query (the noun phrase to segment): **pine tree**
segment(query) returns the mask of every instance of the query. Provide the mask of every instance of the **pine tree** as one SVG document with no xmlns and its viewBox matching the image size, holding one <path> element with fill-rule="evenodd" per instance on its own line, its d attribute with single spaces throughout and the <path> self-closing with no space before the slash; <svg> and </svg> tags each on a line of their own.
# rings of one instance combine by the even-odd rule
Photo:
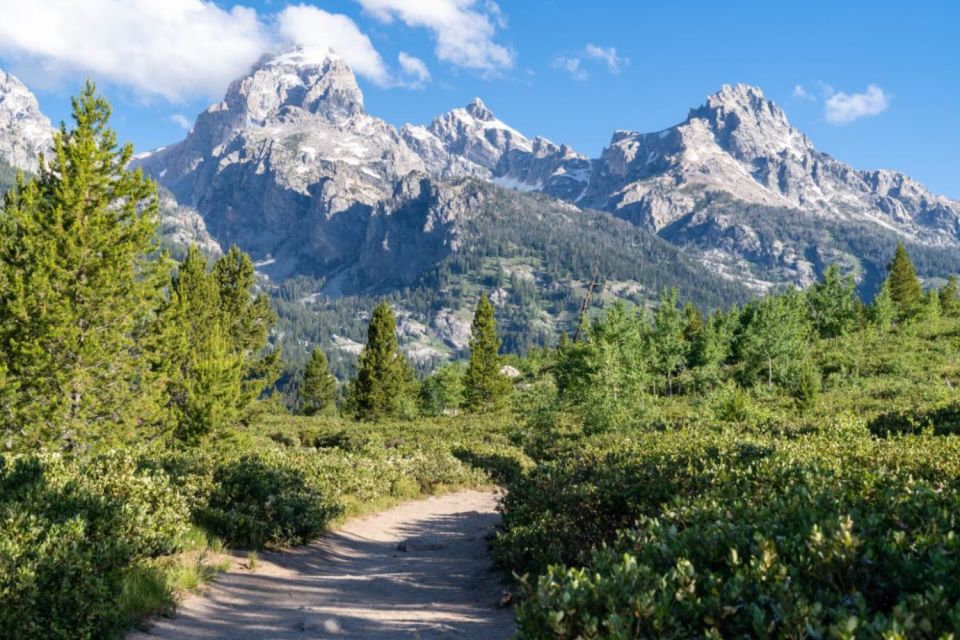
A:
<svg viewBox="0 0 960 640">
<path fill-rule="evenodd" d="M 163 372 L 166 382 L 169 420 L 178 439 L 193 444 L 234 424 L 245 417 L 251 404 L 276 377 L 279 353 L 267 350 L 267 336 L 274 317 L 264 297 L 253 298 L 251 293 L 254 283 L 252 264 L 244 254 L 233 248 L 208 271 L 207 259 L 197 247 L 192 245 L 171 281 L 169 299 L 160 315 L 156 342 L 159 346 L 154 367 Z"/>
<path fill-rule="evenodd" d="M 939 292 L 941 311 L 944 316 L 949 317 L 960 315 L 960 284 L 956 275 L 951 275 L 946 284 Z"/>
<path fill-rule="evenodd" d="M 282 366 L 280 349 L 267 349 L 269 331 L 277 319 L 266 294 L 252 295 L 256 288 L 256 280 L 254 266 L 248 255 L 235 246 L 231 247 L 215 264 L 211 273 L 218 285 L 220 309 L 226 335 L 235 352 L 241 355 L 244 361 L 242 377 L 243 392 L 248 403 L 258 398 L 278 378 Z"/>
<path fill-rule="evenodd" d="M 329 371 L 327 359 L 322 349 L 318 345 L 312 351 L 304 372 L 303 378 L 299 387 L 299 401 L 301 413 L 305 415 L 315 415 L 321 413 L 333 404 L 337 390 L 336 378 Z"/>
<path fill-rule="evenodd" d="M 478 302 L 472 324 L 470 345 L 470 359 L 464 378 L 464 409 L 475 412 L 483 412 L 492 410 L 503 405 L 512 390 L 512 383 L 501 371 L 503 364 L 502 358 L 499 353 L 501 342 L 497 334 L 494 307 L 484 292 Z"/>
<path fill-rule="evenodd" d="M 412 368 L 399 351 L 396 330 L 396 322 L 393 310 L 386 301 L 381 301 L 374 310 L 368 328 L 367 342 L 360 354 L 357 376 L 350 385 L 350 405 L 357 419 L 373 421 L 388 417 L 395 417 L 403 414 L 414 393 L 415 380 Z"/>
<path fill-rule="evenodd" d="M 903 243 L 898 243 L 893 260 L 888 266 L 889 274 L 887 280 L 891 297 L 897 310 L 898 319 L 902 321 L 914 317 L 921 309 L 924 294 L 914 266 Z"/>
<path fill-rule="evenodd" d="M 130 144 L 118 147 L 114 132 L 109 128 L 110 106 L 89 81 L 78 98 L 72 101 L 73 130 L 64 125 L 55 133 L 52 157 L 41 159 L 37 177 L 29 182 L 22 178 L 6 196 L 0 220 L 0 359 L 16 389 L 8 411 L 18 432 L 35 445 L 56 437 L 74 440 L 130 438 L 135 427 L 155 421 L 161 387 L 141 351 L 141 340 L 152 323 L 170 263 L 162 256 L 158 259 L 155 237 L 159 209 L 156 186 L 138 170 L 127 170 L 133 152 Z"/>
</svg>

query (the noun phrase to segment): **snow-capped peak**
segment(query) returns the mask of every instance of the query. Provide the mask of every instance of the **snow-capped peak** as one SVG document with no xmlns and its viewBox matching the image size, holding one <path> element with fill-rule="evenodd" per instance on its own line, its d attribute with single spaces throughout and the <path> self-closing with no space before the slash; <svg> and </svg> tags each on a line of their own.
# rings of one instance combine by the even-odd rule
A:
<svg viewBox="0 0 960 640">
<path fill-rule="evenodd" d="M 480 97 L 475 97 L 466 107 L 466 112 L 475 118 L 482 121 L 492 121 L 496 120 L 495 116 L 487 107 Z"/>
</svg>

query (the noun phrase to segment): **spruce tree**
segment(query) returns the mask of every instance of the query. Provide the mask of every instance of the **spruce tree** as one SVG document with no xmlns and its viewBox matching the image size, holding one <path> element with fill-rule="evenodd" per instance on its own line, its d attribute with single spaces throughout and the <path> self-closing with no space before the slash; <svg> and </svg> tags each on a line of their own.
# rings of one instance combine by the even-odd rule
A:
<svg viewBox="0 0 960 640">
<path fill-rule="evenodd" d="M 227 253 L 217 260 L 212 270 L 212 275 L 218 285 L 220 310 L 226 336 L 235 352 L 242 356 L 244 362 L 242 376 L 243 393 L 248 403 L 258 398 L 262 392 L 276 381 L 282 366 L 280 349 L 267 349 L 269 331 L 277 319 L 268 298 L 264 293 L 253 295 L 257 285 L 254 267 L 250 257 L 235 246 L 231 246 Z"/>
<path fill-rule="evenodd" d="M 386 301 L 381 301 L 374 310 L 368 328 L 367 342 L 360 354 L 357 376 L 351 383 L 349 404 L 356 418 L 362 420 L 375 421 L 383 418 L 403 415 L 406 403 L 410 402 L 415 381 L 411 367 L 399 351 L 394 311 Z"/>
<path fill-rule="evenodd" d="M 159 208 L 155 183 L 127 167 L 132 157 L 132 145 L 119 146 L 109 124 L 111 107 L 90 82 L 72 102 L 73 129 L 62 124 L 55 134 L 51 158 L 42 157 L 36 177 L 28 182 L 21 177 L 7 194 L 0 218 L 0 359 L 15 390 L 3 412 L 12 417 L 11 425 L 28 442 L 37 445 L 56 437 L 74 440 L 117 439 L 131 436 L 136 425 L 148 425 L 157 417 L 160 386 L 147 358 L 143 356 L 141 341 L 151 324 L 160 301 L 169 263 L 164 257 L 157 258 L 156 232 Z"/>
<path fill-rule="evenodd" d="M 485 293 L 482 293 L 476 308 L 471 330 L 470 349 L 470 359 L 464 379 L 464 408 L 469 411 L 478 412 L 490 411 L 502 405 L 509 396 L 512 386 L 511 382 L 501 371 L 503 364 L 502 358 L 499 353 L 501 342 L 497 334 L 494 308 Z"/>
<path fill-rule="evenodd" d="M 897 245 L 894 257 L 888 267 L 889 274 L 887 280 L 891 297 L 896 307 L 899 320 L 906 320 L 916 315 L 921 309 L 923 302 L 923 290 L 914 266 L 902 242 Z"/>
<path fill-rule="evenodd" d="M 337 390 L 336 378 L 329 371 L 327 359 L 322 349 L 318 345 L 312 351 L 304 372 L 303 378 L 299 387 L 299 399 L 300 411 L 305 415 L 315 415 L 322 412 L 333 404 Z"/>
<path fill-rule="evenodd" d="M 956 275 L 951 275 L 944 287 L 940 289 L 939 294 L 941 311 L 944 316 L 949 317 L 960 315 L 960 284 Z"/>
</svg>

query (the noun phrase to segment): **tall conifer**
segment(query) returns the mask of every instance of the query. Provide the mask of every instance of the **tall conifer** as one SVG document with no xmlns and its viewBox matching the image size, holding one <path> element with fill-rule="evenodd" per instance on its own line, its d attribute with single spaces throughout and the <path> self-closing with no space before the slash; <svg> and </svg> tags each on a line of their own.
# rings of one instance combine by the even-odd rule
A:
<svg viewBox="0 0 960 640">
<path fill-rule="evenodd" d="M 501 342 L 497 334 L 494 307 L 486 295 L 482 293 L 478 302 L 472 324 L 470 344 L 470 359 L 464 379 L 464 408 L 470 411 L 481 412 L 492 410 L 502 405 L 509 395 L 511 388 L 511 382 L 501 371 L 503 364 L 499 351 Z"/>
<path fill-rule="evenodd" d="M 329 371 L 327 359 L 322 349 L 317 345 L 312 351 L 304 372 L 304 376 L 299 388 L 300 411 L 306 415 L 316 415 L 332 405 L 334 401 L 337 389 L 336 379 Z"/>
<path fill-rule="evenodd" d="M 412 398 L 415 385 L 412 369 L 399 350 L 396 331 L 396 322 L 393 310 L 386 301 L 381 301 L 374 310 L 368 328 L 367 342 L 360 354 L 358 372 L 350 387 L 349 403 L 357 419 L 374 421 L 382 418 L 400 416 Z"/>
<path fill-rule="evenodd" d="M 159 208 L 155 184 L 127 166 L 133 155 L 130 144 L 119 146 L 109 124 L 110 106 L 89 81 L 72 105 L 74 128 L 59 127 L 50 158 L 41 158 L 38 176 L 29 182 L 21 178 L 7 195 L 0 219 L 0 357 L 7 376 L 17 387 L 4 412 L 12 417 L 12 426 L 34 444 L 55 437 L 73 440 L 112 439 L 129 436 L 136 425 L 153 421 L 161 388 L 141 352 L 140 340 L 153 320 L 169 265 L 165 259 L 156 259 L 155 233 Z"/>
<path fill-rule="evenodd" d="M 891 297 L 897 309 L 898 317 L 901 321 L 915 316 L 921 309 L 924 298 L 923 290 L 914 266 L 903 243 L 898 243 L 894 257 L 888 267 L 889 274 L 887 280 Z"/>
</svg>

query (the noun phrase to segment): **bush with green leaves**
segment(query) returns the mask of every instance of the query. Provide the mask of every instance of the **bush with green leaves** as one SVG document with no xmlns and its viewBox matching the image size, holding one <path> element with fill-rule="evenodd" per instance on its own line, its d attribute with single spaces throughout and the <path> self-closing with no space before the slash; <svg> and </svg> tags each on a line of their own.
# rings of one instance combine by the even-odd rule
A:
<svg viewBox="0 0 960 640">
<path fill-rule="evenodd" d="M 336 508 L 327 502 L 322 492 L 312 484 L 292 459 L 279 455 L 254 455 L 223 461 L 213 473 L 213 490 L 199 516 L 200 523 L 229 544 L 257 548 L 267 545 L 291 545 L 303 543 L 320 535 L 336 512 Z"/>
<path fill-rule="evenodd" d="M 187 502 L 174 488 L 166 475 L 138 468 L 133 454 L 112 452 L 82 464 L 56 456 L 0 457 L 0 582 L 0 638 L 105 638 L 116 634 L 127 622 L 119 603 L 124 575 L 141 560 L 176 551 L 190 520 Z"/>
<path fill-rule="evenodd" d="M 498 558 L 516 570 L 544 570 L 539 580 L 529 579 L 528 599 L 518 611 L 519 638 L 837 637 L 842 638 L 942 637 L 960 628 L 960 535 L 960 442 L 935 436 L 911 436 L 885 440 L 872 439 L 861 420 L 842 419 L 822 432 L 790 438 L 750 435 L 737 431 L 684 431 L 637 436 L 629 447 L 620 442 L 613 453 L 586 461 L 584 467 L 538 469 L 505 504 L 505 533 L 498 541 Z M 598 525 L 591 536 L 570 537 L 568 523 L 581 516 Z M 524 555 L 550 539 L 553 532 L 553 557 L 540 558 Z M 622 477 L 647 480 L 634 484 L 610 481 Z M 585 470 L 603 465 L 586 479 Z M 544 569 L 544 561 L 564 561 Z"/>
</svg>

